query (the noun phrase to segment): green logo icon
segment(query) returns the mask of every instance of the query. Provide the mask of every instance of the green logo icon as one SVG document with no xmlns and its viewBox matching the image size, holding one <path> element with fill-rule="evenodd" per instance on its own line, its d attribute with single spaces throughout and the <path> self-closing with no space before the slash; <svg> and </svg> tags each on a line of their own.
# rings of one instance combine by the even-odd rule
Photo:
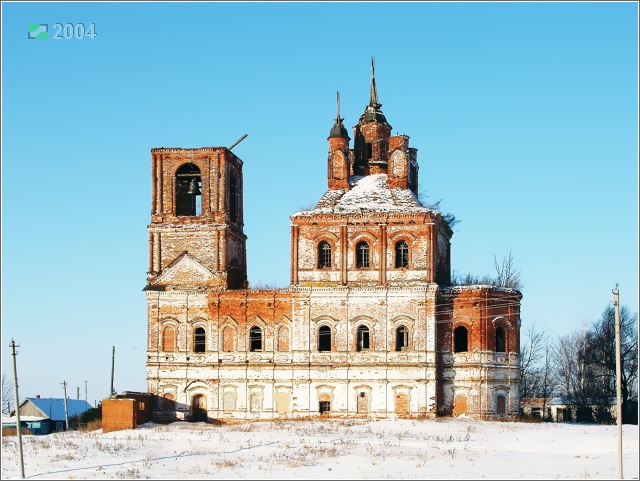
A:
<svg viewBox="0 0 640 481">
<path fill-rule="evenodd" d="M 28 39 L 35 39 L 39 40 L 48 39 L 48 24 L 28 24 Z"/>
</svg>

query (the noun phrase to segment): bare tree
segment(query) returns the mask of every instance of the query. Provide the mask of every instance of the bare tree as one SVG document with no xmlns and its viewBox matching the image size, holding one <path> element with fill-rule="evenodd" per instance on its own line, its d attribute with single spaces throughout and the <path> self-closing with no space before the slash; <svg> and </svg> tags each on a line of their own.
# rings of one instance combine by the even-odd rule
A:
<svg viewBox="0 0 640 481">
<path fill-rule="evenodd" d="M 542 332 L 537 330 L 535 324 L 532 324 L 525 334 L 527 341 L 521 348 L 520 361 L 521 380 L 520 385 L 520 393 L 522 399 L 531 398 L 541 398 L 543 417 L 547 420 L 547 400 L 554 395 L 557 385 L 557 381 L 555 373 L 555 365 L 553 361 L 552 348 L 548 336 Z"/>
<path fill-rule="evenodd" d="M 538 369 L 539 385 L 539 395 L 543 400 L 543 416 L 547 417 L 546 411 L 547 400 L 553 396 L 557 386 L 557 378 L 555 374 L 555 366 L 552 359 L 552 347 L 547 336 L 545 336 L 543 341 L 541 365 Z"/>
<path fill-rule="evenodd" d="M 13 384 L 7 374 L 3 372 L 2 377 L 2 413 L 10 415 L 14 405 L 13 398 Z"/>
<path fill-rule="evenodd" d="M 543 333 L 536 329 L 535 322 L 528 327 L 525 333 L 526 338 L 526 342 L 521 345 L 520 358 L 520 397 L 524 399 L 536 397 L 539 390 L 539 378 L 537 369 L 537 365 L 541 355 L 541 348 L 544 337 Z"/>
<path fill-rule="evenodd" d="M 501 265 L 494 254 L 494 265 L 496 272 L 495 286 L 499 287 L 505 287 L 519 290 L 523 287 L 521 283 L 521 275 L 519 271 L 515 269 L 511 251 L 508 256 L 503 259 Z"/>
<path fill-rule="evenodd" d="M 587 367 L 586 373 L 589 377 L 588 381 L 593 390 L 594 397 L 598 399 L 601 404 L 609 406 L 609 399 L 616 396 L 616 351 L 615 328 L 615 313 L 613 305 L 609 305 L 603 312 L 599 320 L 594 323 L 586 336 L 584 361 Z M 627 307 L 623 306 L 620 311 L 620 346 L 621 368 L 621 387 L 623 412 L 627 412 L 628 400 L 637 400 L 638 388 L 638 330 L 637 325 L 638 317 L 637 313 L 632 315 Z"/>
<path fill-rule="evenodd" d="M 582 398 L 584 395 L 584 384 L 583 344 L 583 333 L 575 331 L 574 333 L 559 337 L 557 341 L 552 348 L 552 358 L 555 365 L 558 378 L 558 382 L 564 395 L 569 398 L 574 399 Z"/>
<path fill-rule="evenodd" d="M 454 286 L 479 285 L 486 285 L 498 287 L 503 287 L 521 290 L 523 287 L 521 280 L 521 275 L 519 271 L 515 269 L 513 258 L 510 251 L 508 256 L 503 259 L 502 263 L 499 263 L 494 253 L 494 267 L 496 271 L 496 277 L 491 277 L 490 275 L 478 276 L 471 274 L 462 275 L 454 270 L 452 274 L 450 284 Z"/>
</svg>

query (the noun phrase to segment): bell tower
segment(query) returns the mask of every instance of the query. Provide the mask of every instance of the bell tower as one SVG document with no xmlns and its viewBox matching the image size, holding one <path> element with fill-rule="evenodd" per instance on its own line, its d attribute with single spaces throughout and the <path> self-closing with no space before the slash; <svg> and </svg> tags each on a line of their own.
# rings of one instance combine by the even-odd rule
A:
<svg viewBox="0 0 640 481">
<path fill-rule="evenodd" d="M 147 289 L 168 290 L 179 288 L 242 289 L 247 287 L 246 262 L 246 237 L 243 231 L 243 192 L 242 161 L 226 147 L 205 147 L 192 149 L 172 148 L 156 148 L 151 150 L 152 171 L 151 222 L 148 227 L 149 237 L 149 263 L 147 279 Z"/>
<path fill-rule="evenodd" d="M 379 104 L 375 80 L 374 61 L 372 57 L 371 69 L 370 100 L 354 129 L 354 156 L 353 175 L 362 176 L 387 173 L 389 142 L 392 127 L 388 123 L 381 109 L 382 104 Z"/>
</svg>

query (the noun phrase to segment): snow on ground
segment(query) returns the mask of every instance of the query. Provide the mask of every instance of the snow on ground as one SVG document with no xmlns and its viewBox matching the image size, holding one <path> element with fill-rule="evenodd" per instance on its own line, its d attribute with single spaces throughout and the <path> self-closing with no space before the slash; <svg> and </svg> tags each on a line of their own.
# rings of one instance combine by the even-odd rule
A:
<svg viewBox="0 0 640 481">
<path fill-rule="evenodd" d="M 617 426 L 524 423 L 483 421 L 462 417 L 431 420 L 339 420 L 246 422 L 220 425 L 178 422 L 167 425 L 146 424 L 136 429 L 103 434 L 101 430 L 86 433 L 67 432 L 41 436 L 22 436 L 25 477 L 29 479 L 426 479 L 617 479 Z M 623 425 L 623 474 L 625 479 L 638 479 L 638 425 Z M 2 440 L 1 479 L 20 479 L 16 436 L 5 436 Z"/>
</svg>

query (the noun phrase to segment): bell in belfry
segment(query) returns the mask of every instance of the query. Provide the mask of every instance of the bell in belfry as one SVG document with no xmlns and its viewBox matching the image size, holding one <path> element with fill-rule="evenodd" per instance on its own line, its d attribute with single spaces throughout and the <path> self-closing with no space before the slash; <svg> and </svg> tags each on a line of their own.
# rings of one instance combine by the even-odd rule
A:
<svg viewBox="0 0 640 481">
<path fill-rule="evenodd" d="M 189 187 L 187 191 L 187 194 L 192 195 L 201 195 L 201 191 L 200 190 L 198 181 L 196 178 L 192 178 Z"/>
</svg>

